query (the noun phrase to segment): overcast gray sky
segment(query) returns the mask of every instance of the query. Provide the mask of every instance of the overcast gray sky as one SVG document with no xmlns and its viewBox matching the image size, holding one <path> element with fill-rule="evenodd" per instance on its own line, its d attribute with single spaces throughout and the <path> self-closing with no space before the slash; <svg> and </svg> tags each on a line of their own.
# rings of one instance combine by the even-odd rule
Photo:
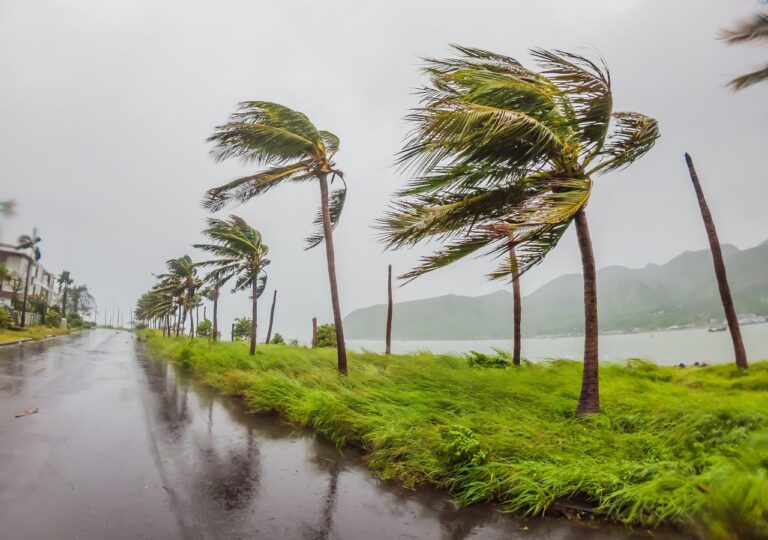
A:
<svg viewBox="0 0 768 540">
<path fill-rule="evenodd" d="M 391 195 L 405 180 L 391 165 L 408 128 L 401 118 L 417 103 L 412 90 L 425 80 L 419 71 L 420 56 L 446 56 L 449 42 L 485 48 L 529 61 L 527 49 L 536 46 L 581 52 L 600 51 L 612 70 L 616 110 L 634 110 L 658 118 L 663 135 L 653 151 L 630 169 L 599 178 L 588 210 L 598 265 L 638 266 L 664 261 L 685 250 L 706 248 L 707 242 L 683 160 L 686 150 L 694 157 L 723 241 L 747 248 L 768 238 L 768 183 L 765 178 L 766 84 L 734 95 L 724 87 L 729 78 L 768 61 L 768 46 L 727 46 L 715 38 L 720 29 L 761 8 L 758 0 L 577 0 L 419 1 L 93 0 L 0 0 L 0 199 L 15 198 L 19 213 L 2 227 L 5 241 L 37 226 L 42 237 L 43 264 L 55 273 L 68 268 L 77 282 L 88 283 L 101 305 L 130 308 L 168 258 L 196 252 L 189 245 L 199 240 L 207 213 L 198 206 L 203 191 L 245 172 L 238 163 L 214 164 L 205 139 L 243 99 L 273 100 L 306 113 L 319 128 L 335 132 L 343 141 L 337 160 L 351 186 L 344 215 L 336 233 L 337 263 L 343 313 L 385 300 L 386 265 L 391 262 L 398 272 L 411 267 L 426 249 L 384 254 L 370 225 L 383 212 Z M 312 315 L 324 322 L 332 320 L 323 248 L 303 252 L 302 239 L 309 233 L 320 195 L 315 184 L 283 187 L 233 210 L 261 231 L 272 252 L 268 292 L 279 289 L 275 328 L 286 336 L 307 339 Z M 488 259 L 468 260 L 396 290 L 396 301 L 448 293 L 479 295 L 504 286 L 485 281 Z M 543 264 L 524 276 L 524 294 L 560 274 L 581 271 L 575 236 L 571 230 Z M 221 299 L 223 323 L 249 312 L 246 293 Z"/>
</svg>

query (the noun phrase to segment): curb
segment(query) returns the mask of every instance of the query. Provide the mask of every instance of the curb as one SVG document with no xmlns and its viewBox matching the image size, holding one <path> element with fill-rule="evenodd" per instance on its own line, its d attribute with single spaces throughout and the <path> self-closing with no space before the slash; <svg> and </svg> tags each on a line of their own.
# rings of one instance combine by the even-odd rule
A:
<svg viewBox="0 0 768 540">
<path fill-rule="evenodd" d="M 0 348 L 5 347 L 22 344 L 29 341 L 35 341 L 31 338 L 23 338 L 17 340 L 4 342 L 0 342 Z"/>
</svg>

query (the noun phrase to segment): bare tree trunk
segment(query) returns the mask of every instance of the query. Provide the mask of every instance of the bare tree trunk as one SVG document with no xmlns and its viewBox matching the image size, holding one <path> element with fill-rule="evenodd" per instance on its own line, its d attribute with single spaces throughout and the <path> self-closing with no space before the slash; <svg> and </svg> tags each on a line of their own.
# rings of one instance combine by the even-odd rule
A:
<svg viewBox="0 0 768 540">
<path fill-rule="evenodd" d="M 317 317 L 313 317 L 312 322 L 312 341 L 311 343 L 312 349 L 316 349 L 318 346 L 317 322 Z"/>
<path fill-rule="evenodd" d="M 213 340 L 214 342 L 218 340 L 218 327 L 217 314 L 219 294 L 219 289 L 217 285 L 214 292 L 213 315 Z"/>
<path fill-rule="evenodd" d="M 510 237 L 509 249 L 510 265 L 512 272 L 513 302 L 514 300 L 513 311 L 513 365 L 518 366 L 521 364 L 521 317 L 522 313 L 521 298 L 517 260 L 514 243 Z"/>
<path fill-rule="evenodd" d="M 193 309 L 189 309 L 190 329 L 190 339 L 194 339 L 194 328 L 195 310 Z"/>
<path fill-rule="evenodd" d="M 576 229 L 583 267 L 585 328 L 584 343 L 584 360 L 581 393 L 577 410 L 577 414 L 581 415 L 595 413 L 600 411 L 598 370 L 599 366 L 598 347 L 598 321 L 596 275 L 595 261 L 589 229 L 585 212 L 583 208 L 575 215 Z"/>
<path fill-rule="evenodd" d="M 321 194 L 321 208 L 329 279 L 330 283 L 331 295 L 337 343 L 337 348 L 338 370 L 340 374 L 347 375 L 347 357 L 342 322 L 335 266 L 335 255 L 333 241 L 333 235 L 329 207 L 329 191 L 327 179 L 327 173 L 320 173 L 319 179 Z"/>
<path fill-rule="evenodd" d="M 257 285 L 258 281 L 255 276 L 252 281 L 252 319 L 251 324 L 250 347 L 249 355 L 255 355 L 257 334 L 257 299 L 258 295 L 257 290 Z"/>
<path fill-rule="evenodd" d="M 271 306 L 269 323 L 267 336 L 265 343 L 269 344 L 271 339 L 273 326 L 273 321 L 277 294 L 277 290 L 275 290 L 273 296 L 273 301 Z"/>
<path fill-rule="evenodd" d="M 23 297 L 22 314 L 20 327 L 25 327 L 26 321 L 27 304 L 30 274 L 32 263 L 31 261 L 28 261 L 28 265 L 26 273 L 25 284 Z"/>
<path fill-rule="evenodd" d="M 748 369 L 748 362 L 737 316 L 727 278 L 725 265 L 719 241 L 713 220 L 690 155 L 686 153 L 685 157 L 689 172 L 697 197 L 712 253 L 714 267 L 720 295 L 733 344 L 736 365 L 740 368 Z"/>
<path fill-rule="evenodd" d="M 391 263 L 388 267 L 388 304 L 386 326 L 386 343 L 385 354 L 391 354 L 391 340 L 392 330 L 393 308 L 392 276 L 392 267 Z"/>
</svg>

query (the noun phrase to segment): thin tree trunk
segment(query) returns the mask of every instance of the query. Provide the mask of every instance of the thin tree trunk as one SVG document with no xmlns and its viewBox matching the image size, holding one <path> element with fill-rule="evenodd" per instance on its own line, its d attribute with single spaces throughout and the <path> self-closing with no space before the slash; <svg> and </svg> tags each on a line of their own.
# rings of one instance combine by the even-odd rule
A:
<svg viewBox="0 0 768 540">
<path fill-rule="evenodd" d="M 733 344 L 736 366 L 743 369 L 748 369 L 748 362 L 737 316 L 727 278 L 726 270 L 721 248 L 714 223 L 697 175 L 691 156 L 686 153 L 685 157 L 689 172 L 697 197 L 712 253 L 714 267 L 720 295 Z"/>
<path fill-rule="evenodd" d="M 26 320 L 27 304 L 29 283 L 30 273 L 32 264 L 31 261 L 28 261 L 28 266 L 26 274 L 24 292 L 23 298 L 22 313 L 21 322 L 20 326 L 25 328 Z"/>
<path fill-rule="evenodd" d="M 328 271 L 329 278 L 336 336 L 337 340 L 337 348 L 338 370 L 342 375 L 347 375 L 347 357 L 342 322 L 335 266 L 335 255 L 333 241 L 333 235 L 329 207 L 329 191 L 327 179 L 327 173 L 320 173 L 319 179 L 321 194 L 321 207 Z"/>
<path fill-rule="evenodd" d="M 581 255 L 583 270 L 584 295 L 585 332 L 584 339 L 584 360 L 581 393 L 577 410 L 577 414 L 581 415 L 595 413 L 600 411 L 598 370 L 599 366 L 598 347 L 598 321 L 596 272 L 594 256 L 589 229 L 585 212 L 583 208 L 576 213 L 575 219 L 577 236 Z"/>
<path fill-rule="evenodd" d="M 213 340 L 214 342 L 218 340 L 218 327 L 217 314 L 218 304 L 219 290 L 217 286 L 214 293 L 213 314 Z"/>
<path fill-rule="evenodd" d="M 386 326 L 386 343 L 385 354 L 391 354 L 391 340 L 392 330 L 393 308 L 392 276 L 392 267 L 391 263 L 388 267 L 388 304 Z"/>
<path fill-rule="evenodd" d="M 270 343 L 272 333 L 273 325 L 273 321 L 277 294 L 277 290 L 275 290 L 273 296 L 273 301 L 271 306 L 269 323 L 267 336 L 265 343 L 268 344 Z"/>
<path fill-rule="evenodd" d="M 318 345 L 317 324 L 317 318 L 313 316 L 312 323 L 312 339 L 311 343 L 312 349 L 317 349 Z"/>
<path fill-rule="evenodd" d="M 250 348 L 250 355 L 255 355 L 257 334 L 257 284 L 258 280 L 255 276 L 252 281 L 252 320 L 251 325 Z"/>
<path fill-rule="evenodd" d="M 510 237 L 509 249 L 510 267 L 512 271 L 513 304 L 513 365 L 518 366 L 521 364 L 521 321 L 522 311 L 520 285 L 519 281 L 518 266 L 514 243 Z"/>
<path fill-rule="evenodd" d="M 66 286 L 65 285 L 62 303 L 62 317 L 66 319 L 67 317 L 66 311 L 67 301 L 68 290 Z"/>
<path fill-rule="evenodd" d="M 194 339 L 194 328 L 195 310 L 191 309 L 189 309 L 190 329 L 190 339 Z"/>
</svg>

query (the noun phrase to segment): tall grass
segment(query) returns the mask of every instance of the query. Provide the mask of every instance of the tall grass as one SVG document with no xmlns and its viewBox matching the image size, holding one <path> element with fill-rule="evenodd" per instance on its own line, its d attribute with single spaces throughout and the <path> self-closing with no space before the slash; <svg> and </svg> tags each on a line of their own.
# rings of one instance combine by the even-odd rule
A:
<svg viewBox="0 0 768 540">
<path fill-rule="evenodd" d="M 561 360 L 506 369 L 471 367 L 465 358 L 426 353 L 385 356 L 368 352 L 350 354 L 350 376 L 341 378 L 336 372 L 334 349 L 316 350 L 278 345 L 260 346 L 253 358 L 242 343 L 218 343 L 165 338 L 146 333 L 150 350 L 178 361 L 221 392 L 242 397 L 253 412 L 274 413 L 323 433 L 339 445 L 354 445 L 364 449 L 370 467 L 382 477 L 397 479 L 408 487 L 424 483 L 448 489 L 462 505 L 491 500 L 514 512 L 538 515 L 565 501 L 574 501 L 609 519 L 646 527 L 669 525 L 697 528 L 712 539 L 768 538 L 768 362 L 754 363 L 747 372 L 728 365 L 685 369 L 657 366 L 641 359 L 600 368 L 603 413 L 584 417 L 575 416 L 581 373 L 581 363 Z"/>
</svg>

